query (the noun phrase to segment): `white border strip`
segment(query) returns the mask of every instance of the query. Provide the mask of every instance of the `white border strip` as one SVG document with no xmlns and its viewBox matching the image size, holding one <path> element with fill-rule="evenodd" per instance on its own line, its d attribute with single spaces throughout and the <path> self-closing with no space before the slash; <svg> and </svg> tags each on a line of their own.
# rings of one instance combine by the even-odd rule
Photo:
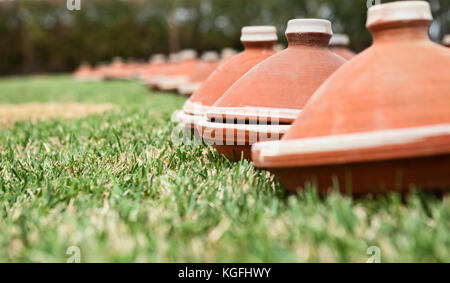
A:
<svg viewBox="0 0 450 283">
<path fill-rule="evenodd" d="M 450 135 L 450 124 L 443 124 L 431 126 L 419 127 L 359 133 L 321 137 L 282 141 L 264 142 L 255 144 L 252 149 L 254 152 L 260 150 L 260 160 L 263 161 L 264 157 L 269 157 L 298 154 L 306 154 L 328 152 L 361 149 L 371 148 L 390 145 L 398 145 L 415 142 L 428 138 L 445 135 Z"/>
<path fill-rule="evenodd" d="M 199 103 L 192 102 L 189 100 L 187 100 L 184 105 L 183 108 L 184 111 L 190 113 L 192 112 L 193 113 L 196 115 L 204 115 L 214 107 L 208 106 L 206 106 Z"/>
<path fill-rule="evenodd" d="M 227 115 L 234 116 L 232 115 L 245 116 L 252 116 L 250 117 L 259 116 L 264 116 L 277 118 L 294 119 L 294 120 L 298 117 L 302 110 L 296 109 L 283 108 L 279 108 L 257 107 L 247 106 L 245 107 L 213 107 L 208 111 L 206 113 L 207 116 L 215 115 Z"/>
</svg>

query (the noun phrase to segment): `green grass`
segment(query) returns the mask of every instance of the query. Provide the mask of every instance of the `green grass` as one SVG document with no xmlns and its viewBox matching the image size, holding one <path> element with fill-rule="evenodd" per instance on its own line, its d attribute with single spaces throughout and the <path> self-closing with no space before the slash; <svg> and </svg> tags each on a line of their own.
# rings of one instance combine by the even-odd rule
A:
<svg viewBox="0 0 450 283">
<path fill-rule="evenodd" d="M 175 95 L 150 93 L 136 82 L 75 83 L 69 76 L 10 78 L 0 80 L 0 103 L 61 102 L 114 103 L 119 107 L 107 113 L 65 121 L 51 120 L 34 123 L 22 121 L 0 131 L 0 262 L 65 262 L 70 256 L 65 253 L 70 246 L 79 247 L 83 262 L 317 262 L 367 262 L 367 247 L 379 246 L 382 262 L 450 262 L 450 197 L 439 199 L 429 195 L 411 194 L 404 203 L 398 195 L 390 195 L 377 200 L 365 199 L 354 200 L 336 193 L 320 199 L 315 191 L 291 195 L 286 193 L 269 173 L 256 170 L 251 163 L 244 162 L 233 164 L 209 147 L 175 146 L 169 137 L 174 126 L 170 121 L 171 113 L 182 106 L 185 99 Z"/>
</svg>

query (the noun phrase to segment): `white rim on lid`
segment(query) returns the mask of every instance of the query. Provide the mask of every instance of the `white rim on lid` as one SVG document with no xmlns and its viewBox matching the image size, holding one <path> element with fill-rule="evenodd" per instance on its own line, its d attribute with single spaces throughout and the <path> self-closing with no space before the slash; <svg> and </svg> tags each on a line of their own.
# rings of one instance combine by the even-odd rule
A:
<svg viewBox="0 0 450 283">
<path fill-rule="evenodd" d="M 369 8 L 366 26 L 368 27 L 375 23 L 382 22 L 386 22 L 406 20 L 432 20 L 433 18 L 431 13 L 430 4 L 425 1 L 398 1 L 384 4 L 376 5 Z"/>
<path fill-rule="evenodd" d="M 448 34 L 443 38 L 442 43 L 445 45 L 450 45 L 450 34 Z"/>
<path fill-rule="evenodd" d="M 330 41 L 329 45 L 332 46 L 347 46 L 350 44 L 350 40 L 348 35 L 344 34 L 333 34 L 333 35 Z"/>
<path fill-rule="evenodd" d="M 219 54 L 217 52 L 213 51 L 207 51 L 209 52 L 205 52 L 202 56 L 202 60 L 207 62 L 211 62 L 218 61 L 219 59 Z"/>
<path fill-rule="evenodd" d="M 327 20 L 319 19 L 293 19 L 288 22 L 288 25 L 286 30 L 286 34 L 295 33 L 324 33 L 332 35 L 333 34 L 332 29 L 331 22 Z"/>
<path fill-rule="evenodd" d="M 256 42 L 277 41 L 278 39 L 277 32 L 275 27 L 273 26 L 247 26 L 242 28 L 241 35 L 241 42 Z"/>
</svg>

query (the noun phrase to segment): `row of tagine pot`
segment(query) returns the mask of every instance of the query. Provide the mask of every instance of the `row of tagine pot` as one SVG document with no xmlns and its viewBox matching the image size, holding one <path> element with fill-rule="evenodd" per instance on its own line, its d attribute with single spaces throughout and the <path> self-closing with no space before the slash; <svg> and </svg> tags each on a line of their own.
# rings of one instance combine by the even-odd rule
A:
<svg viewBox="0 0 450 283">
<path fill-rule="evenodd" d="M 223 48 L 221 56 L 216 52 L 212 51 L 204 52 L 200 59 L 197 58 L 197 52 L 193 50 L 184 50 L 178 53 L 171 54 L 168 61 L 165 55 L 161 54 L 156 54 L 151 57 L 148 63 L 144 63 L 132 60 L 125 63 L 120 57 L 114 58 L 111 64 L 100 63 L 95 69 L 87 63 L 82 63 L 73 76 L 79 81 L 122 80 L 139 80 L 150 89 L 177 92 L 184 95 L 189 96 L 196 92 L 207 79 L 221 64 L 225 64 L 230 58 L 236 54 L 236 51 L 230 48 Z M 335 53 L 347 59 L 353 57 L 354 53 L 348 49 L 349 39 L 347 35 L 341 34 L 335 34 L 330 42 L 330 49 Z M 285 48 L 280 44 L 274 44 L 273 49 L 276 52 L 281 51 Z"/>
<path fill-rule="evenodd" d="M 413 188 L 442 191 L 450 188 L 450 68 L 450 50 L 430 41 L 428 31 L 433 18 L 427 1 L 399 1 L 374 6 L 368 9 L 367 26 L 373 37 L 373 45 L 356 56 L 343 48 L 349 40 L 344 37 L 336 38 L 338 51 L 332 52 L 328 47 L 332 35 L 331 22 L 320 19 L 297 19 L 289 21 L 286 32 L 289 47 L 275 54 L 273 46 L 277 40 L 275 27 L 247 27 L 242 30 L 242 42 L 246 49 L 218 67 L 176 115 L 177 122 L 185 129 L 233 160 L 244 158 L 253 161 L 256 167 L 271 171 L 285 187 L 294 192 L 310 184 L 317 186 L 322 194 L 332 188 L 356 194 L 394 190 L 407 191 Z"/>
</svg>

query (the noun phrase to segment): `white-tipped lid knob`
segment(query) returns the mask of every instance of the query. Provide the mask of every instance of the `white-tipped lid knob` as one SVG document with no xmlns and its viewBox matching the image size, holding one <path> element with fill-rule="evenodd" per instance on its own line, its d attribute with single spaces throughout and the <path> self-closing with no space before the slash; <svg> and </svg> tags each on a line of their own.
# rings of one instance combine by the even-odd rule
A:
<svg viewBox="0 0 450 283">
<path fill-rule="evenodd" d="M 191 49 L 185 49 L 187 50 L 183 50 L 179 53 L 180 59 L 180 60 L 184 61 L 185 60 L 193 60 L 197 58 L 197 52 L 195 50 Z"/>
<path fill-rule="evenodd" d="M 443 38 L 442 43 L 445 45 L 450 46 L 450 34 L 448 34 Z"/>
<path fill-rule="evenodd" d="M 242 28 L 241 35 L 241 42 L 256 42 L 277 41 L 278 39 L 277 32 L 275 27 L 273 26 L 247 26 Z"/>
<path fill-rule="evenodd" d="M 369 8 L 366 26 L 368 27 L 372 25 L 377 23 L 397 21 L 414 20 L 432 20 L 433 18 L 430 7 L 429 3 L 425 1 L 398 1 L 384 4 L 376 5 Z"/>
<path fill-rule="evenodd" d="M 347 46 L 350 44 L 350 40 L 348 35 L 344 34 L 333 34 L 333 35 L 330 41 L 329 45 L 332 46 Z"/>
<path fill-rule="evenodd" d="M 333 34 L 332 29 L 331 22 L 327 20 L 319 19 L 294 19 L 289 21 L 287 26 L 286 33 L 286 34 L 299 33 L 323 33 L 331 35 Z"/>
<path fill-rule="evenodd" d="M 167 57 L 163 54 L 155 54 L 150 57 L 150 62 L 152 63 L 156 63 L 165 62 L 166 58 Z"/>
<path fill-rule="evenodd" d="M 203 61 L 210 62 L 218 61 L 219 59 L 219 54 L 217 52 L 213 51 L 209 51 L 204 53 L 203 53 L 202 57 L 201 57 Z"/>
<path fill-rule="evenodd" d="M 169 62 L 174 63 L 179 62 L 180 60 L 180 54 L 178 53 L 173 53 L 169 54 Z"/>
<path fill-rule="evenodd" d="M 227 59 L 233 57 L 236 53 L 237 55 L 237 51 L 231 48 L 224 48 L 223 50 L 222 48 L 221 54 L 221 58 L 223 59 Z"/>
</svg>

